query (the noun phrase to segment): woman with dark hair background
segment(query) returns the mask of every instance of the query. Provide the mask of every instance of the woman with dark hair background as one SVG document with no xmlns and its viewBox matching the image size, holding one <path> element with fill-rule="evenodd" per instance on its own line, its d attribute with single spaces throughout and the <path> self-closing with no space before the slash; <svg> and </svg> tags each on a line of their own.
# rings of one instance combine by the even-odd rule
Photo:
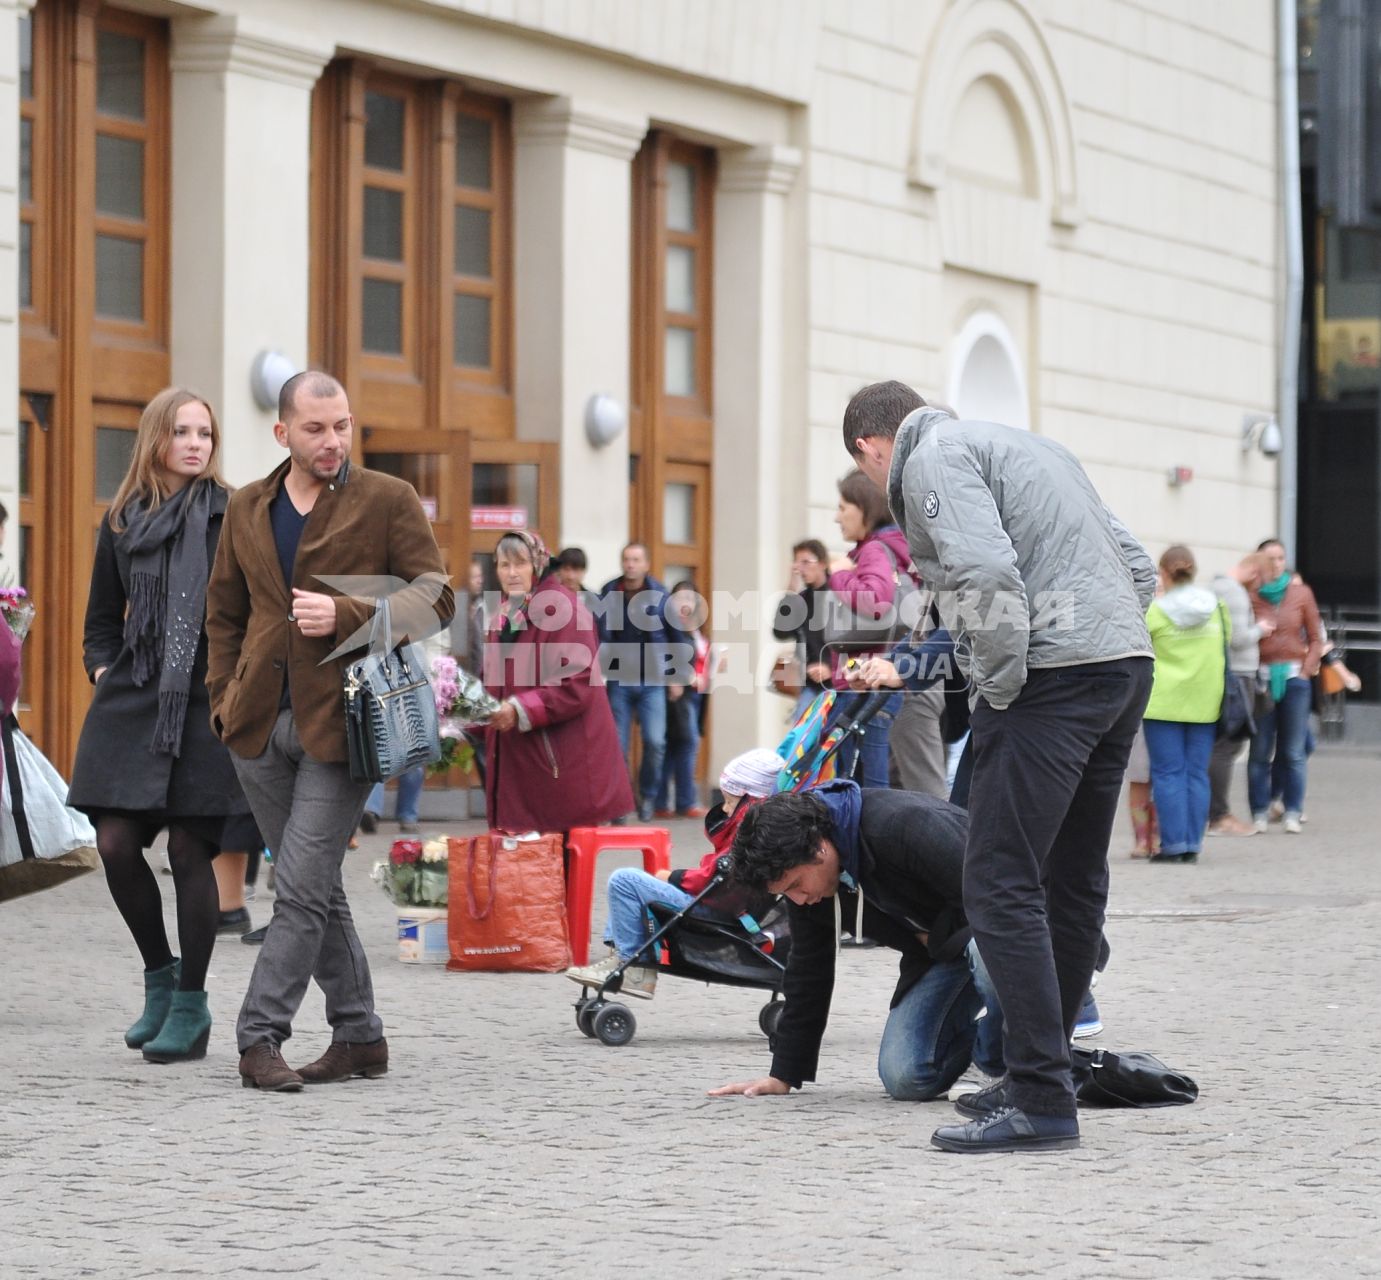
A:
<svg viewBox="0 0 1381 1280">
<path fill-rule="evenodd" d="M 893 520 L 884 494 L 860 471 L 854 470 L 838 481 L 839 501 L 835 519 L 845 540 L 855 543 L 851 551 L 831 562 L 828 590 L 860 619 L 879 619 L 895 601 L 899 575 L 909 573 L 910 555 L 905 536 Z M 893 693 L 865 728 L 861 745 L 851 736 L 839 751 L 837 769 L 840 777 L 855 776 L 863 787 L 889 787 L 889 741 L 891 726 L 902 705 L 902 693 Z M 832 663 L 834 688 L 848 690 L 844 666 L 846 658 L 867 659 L 890 649 L 886 636 L 880 633 L 878 645 L 824 656 Z M 842 693 L 835 706 L 834 720 L 851 717 L 868 695 Z"/>
</svg>

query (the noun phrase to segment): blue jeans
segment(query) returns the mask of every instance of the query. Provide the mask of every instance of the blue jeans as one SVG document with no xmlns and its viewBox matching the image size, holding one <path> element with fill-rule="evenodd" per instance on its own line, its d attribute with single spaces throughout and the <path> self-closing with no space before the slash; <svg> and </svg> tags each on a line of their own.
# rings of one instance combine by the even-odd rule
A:
<svg viewBox="0 0 1381 1280">
<path fill-rule="evenodd" d="M 880 709 L 864 727 L 861 748 L 855 735 L 849 735 L 842 744 L 836 758 L 836 777 L 853 778 L 863 787 L 889 788 L 889 738 L 892 721 L 902 706 L 902 693 L 898 691 L 889 697 Z M 866 695 L 844 693 L 837 699 L 831 718 L 831 726 L 849 723 L 858 712 Z M 855 775 L 855 760 L 858 766 Z"/>
<path fill-rule="evenodd" d="M 650 903 L 661 903 L 679 909 L 692 901 L 692 896 L 662 880 L 637 868 L 619 868 L 611 874 L 608 884 L 608 899 L 609 913 L 603 940 L 612 943 L 622 959 L 636 957 L 653 931 L 652 920 L 647 908 Z M 639 958 L 646 964 L 656 964 L 650 953 Z"/>
<path fill-rule="evenodd" d="M 695 771 L 700 743 L 699 720 L 701 694 L 688 688 L 682 691 L 679 701 L 685 704 L 684 711 L 674 711 L 668 699 L 667 715 L 669 719 L 676 715 L 682 716 L 687 733 L 685 740 L 667 744 L 657 792 L 656 807 L 659 811 L 673 809 L 672 792 L 674 787 L 674 810 L 681 814 L 698 804 Z"/>
<path fill-rule="evenodd" d="M 1005 1070 L 1001 1050 L 1001 1011 L 976 948 L 971 943 L 969 952 L 951 961 L 934 964 L 890 1012 L 879 1047 L 878 1072 L 887 1094 L 900 1101 L 925 1101 L 943 1096 L 973 1061 L 989 1075 L 1001 1075 Z M 990 1013 L 978 1019 L 985 1005 Z"/>
<path fill-rule="evenodd" d="M 1201 724 L 1145 719 L 1143 726 L 1150 762 L 1151 784 L 1161 836 L 1161 852 L 1170 855 L 1200 852 L 1208 819 L 1210 796 L 1208 768 L 1216 735 L 1216 723 Z"/>
<path fill-rule="evenodd" d="M 666 724 L 666 694 L 664 686 L 624 685 L 609 683 L 607 691 L 623 755 L 626 761 L 629 753 L 633 718 L 636 712 L 642 739 L 642 755 L 638 781 L 639 799 L 645 804 L 651 803 L 659 786 L 665 750 Z"/>
<path fill-rule="evenodd" d="M 420 797 L 425 779 L 425 768 L 420 765 L 399 776 L 395 812 L 395 817 L 398 822 L 415 823 L 418 819 Z M 385 807 L 385 789 L 383 783 L 376 783 L 371 790 L 365 804 L 365 811 L 382 818 Z"/>
<path fill-rule="evenodd" d="M 1302 677 L 1288 679 L 1284 697 L 1273 709 L 1257 717 L 1257 731 L 1251 745 L 1248 770 L 1248 783 L 1250 807 L 1254 818 L 1265 817 L 1272 796 L 1272 760 L 1280 776 L 1284 809 L 1295 815 L 1302 811 L 1306 784 L 1306 751 L 1311 703 L 1311 682 Z"/>
</svg>

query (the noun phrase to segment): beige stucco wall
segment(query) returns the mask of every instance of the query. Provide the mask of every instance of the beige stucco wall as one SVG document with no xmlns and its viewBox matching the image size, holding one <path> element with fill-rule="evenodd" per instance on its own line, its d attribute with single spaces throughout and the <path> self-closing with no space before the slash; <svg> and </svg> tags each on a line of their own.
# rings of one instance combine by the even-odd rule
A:
<svg viewBox="0 0 1381 1280">
<path fill-rule="evenodd" d="M 197 6 L 153 5 L 174 18 L 174 377 L 204 384 L 225 406 L 230 475 L 240 480 L 277 460 L 247 391 L 248 363 L 263 346 L 306 357 L 307 107 L 315 61 L 346 52 L 465 78 L 519 102 L 518 176 L 516 352 L 549 364 L 518 369 L 519 435 L 562 441 L 563 538 L 577 542 L 589 522 L 595 581 L 614 572 L 627 438 L 594 452 L 578 419 L 590 391 L 627 398 L 627 154 L 620 122 L 646 122 L 718 148 L 733 189 L 722 195 L 716 306 L 716 417 L 734 428 L 716 437 L 715 585 L 736 595 L 780 590 L 791 539 L 810 534 L 836 544 L 833 483 L 849 467 L 838 436 L 843 404 L 861 383 L 895 375 L 940 398 L 954 384 L 958 334 L 979 312 L 1000 328 L 1018 361 L 1031 426 L 1074 447 L 1109 501 L 1152 549 L 1187 540 L 1212 569 L 1271 529 L 1276 464 L 1239 448 L 1243 412 L 1273 410 L 1278 277 L 1272 6 L 1243 0 L 1206 6 L 1179 0 L 706 0 L 210 0 Z M 16 395 L 14 0 L 0 3 L 0 235 L 0 395 Z M 717 718 L 712 762 L 774 735 L 783 704 L 765 697 Z M 12 508 L 17 459 L 12 416 L 0 419 L 0 495 Z M 548 271 L 565 291 L 559 312 L 537 318 Z M 1194 482 L 1173 491 L 1164 475 L 1175 464 L 1194 468 Z M 776 647 L 760 627 L 749 636 L 755 657 Z M 587 244 L 609 259 L 605 293 L 598 262 L 579 253 Z"/>
</svg>

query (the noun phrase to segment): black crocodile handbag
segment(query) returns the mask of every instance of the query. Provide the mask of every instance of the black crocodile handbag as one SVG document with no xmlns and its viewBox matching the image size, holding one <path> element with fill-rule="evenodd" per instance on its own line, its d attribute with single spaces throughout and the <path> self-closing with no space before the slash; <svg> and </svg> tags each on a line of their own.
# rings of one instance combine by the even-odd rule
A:
<svg viewBox="0 0 1381 1280">
<path fill-rule="evenodd" d="M 346 667 L 344 697 L 349 766 L 353 781 L 379 783 L 399 776 L 415 767 L 436 762 L 441 758 L 438 716 L 422 646 L 414 643 L 393 644 L 390 605 L 386 598 L 377 602 L 366 655 Z"/>
</svg>

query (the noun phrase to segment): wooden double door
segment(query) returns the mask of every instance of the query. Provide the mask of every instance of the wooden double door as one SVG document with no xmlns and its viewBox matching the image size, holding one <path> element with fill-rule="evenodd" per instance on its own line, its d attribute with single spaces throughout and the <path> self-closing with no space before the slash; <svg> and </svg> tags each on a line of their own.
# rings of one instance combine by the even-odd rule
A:
<svg viewBox="0 0 1381 1280">
<path fill-rule="evenodd" d="M 25 646 L 24 679 L 18 711 L 21 726 L 60 769 L 68 769 L 90 695 L 81 660 L 83 623 L 98 524 L 129 464 L 141 407 L 169 382 L 168 319 L 169 95 L 167 22 L 86 0 L 43 0 L 18 19 L 20 52 L 19 302 L 20 306 L 19 500 L 5 549 L 36 606 L 36 620 Z"/>
</svg>

